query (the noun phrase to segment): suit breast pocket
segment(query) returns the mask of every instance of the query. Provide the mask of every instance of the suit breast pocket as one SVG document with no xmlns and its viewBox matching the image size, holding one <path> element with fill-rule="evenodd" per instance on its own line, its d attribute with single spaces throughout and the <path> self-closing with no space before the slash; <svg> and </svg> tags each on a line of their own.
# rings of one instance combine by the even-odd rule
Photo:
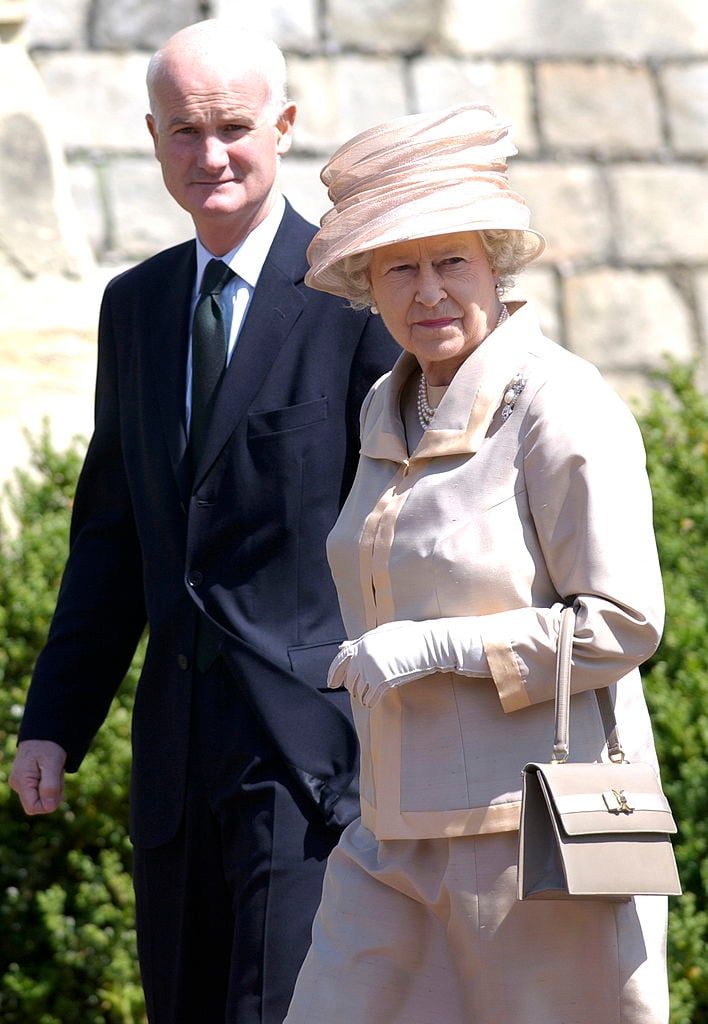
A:
<svg viewBox="0 0 708 1024">
<path fill-rule="evenodd" d="M 327 419 L 328 411 L 328 404 L 326 396 L 312 401 L 282 408 L 251 413 L 248 418 L 248 439 L 265 438 L 269 436 L 302 429 L 322 422 Z"/>
</svg>

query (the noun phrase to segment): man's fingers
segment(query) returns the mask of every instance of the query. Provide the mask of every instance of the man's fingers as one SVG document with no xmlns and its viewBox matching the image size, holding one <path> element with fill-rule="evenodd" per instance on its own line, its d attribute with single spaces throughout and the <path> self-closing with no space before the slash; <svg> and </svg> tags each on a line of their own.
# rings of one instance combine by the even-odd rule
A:
<svg viewBox="0 0 708 1024">
<path fill-rule="evenodd" d="M 15 762 L 8 783 L 17 793 L 25 812 L 31 815 L 53 812 L 63 799 L 65 752 L 62 747 L 52 741 L 36 740 L 30 740 L 19 743 Z"/>
<path fill-rule="evenodd" d="M 63 798 L 64 787 L 63 782 L 63 770 L 57 774 L 52 767 L 49 771 L 42 770 L 38 790 L 40 810 L 36 813 L 48 813 L 54 810 L 61 802 Z"/>
</svg>

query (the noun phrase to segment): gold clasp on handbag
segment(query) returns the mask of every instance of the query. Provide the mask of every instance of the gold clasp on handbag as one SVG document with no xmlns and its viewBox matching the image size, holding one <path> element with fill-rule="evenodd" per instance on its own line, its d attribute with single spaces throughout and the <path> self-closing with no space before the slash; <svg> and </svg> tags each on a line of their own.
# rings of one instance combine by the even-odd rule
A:
<svg viewBox="0 0 708 1024">
<path fill-rule="evenodd" d="M 634 808 L 629 802 L 625 791 L 612 789 L 603 793 L 602 796 L 607 808 L 611 813 L 620 814 L 620 813 L 629 814 L 633 812 Z"/>
</svg>

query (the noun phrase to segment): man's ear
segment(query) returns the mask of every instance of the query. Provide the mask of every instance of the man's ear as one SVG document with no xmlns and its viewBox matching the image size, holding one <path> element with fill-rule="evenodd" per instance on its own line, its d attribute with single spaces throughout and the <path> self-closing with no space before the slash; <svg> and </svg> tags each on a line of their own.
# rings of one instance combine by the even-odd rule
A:
<svg viewBox="0 0 708 1024">
<path fill-rule="evenodd" d="M 293 129 L 296 118 L 297 111 L 296 104 L 291 102 L 284 107 L 279 116 L 276 125 L 279 135 L 277 142 L 277 153 L 281 156 L 288 152 L 291 147 L 293 138 Z"/>
<path fill-rule="evenodd" d="M 154 117 L 151 113 L 145 115 L 146 124 L 152 139 L 155 154 L 157 157 L 157 147 L 158 135 L 157 128 Z"/>
</svg>

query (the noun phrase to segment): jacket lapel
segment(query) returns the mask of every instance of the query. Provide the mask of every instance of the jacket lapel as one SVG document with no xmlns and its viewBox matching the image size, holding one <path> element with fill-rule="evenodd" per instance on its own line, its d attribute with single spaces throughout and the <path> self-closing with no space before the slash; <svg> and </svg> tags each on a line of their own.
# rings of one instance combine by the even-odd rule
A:
<svg viewBox="0 0 708 1024">
<path fill-rule="evenodd" d="M 184 244 L 166 254 L 167 259 L 156 264 L 156 274 L 147 282 L 149 310 L 144 320 L 160 420 L 174 474 L 183 500 L 189 492 L 189 470 L 187 456 L 186 410 L 186 370 L 190 327 L 189 323 L 191 300 L 196 269 L 196 247 L 193 241 Z"/>
<path fill-rule="evenodd" d="M 250 405 L 271 370 L 278 353 L 304 308 L 304 296 L 296 286 L 301 282 L 308 267 L 303 252 L 313 232 L 309 225 L 286 204 L 286 211 L 262 270 L 232 357 L 221 384 L 214 408 L 208 436 L 193 482 L 198 484 L 211 467 Z"/>
</svg>

